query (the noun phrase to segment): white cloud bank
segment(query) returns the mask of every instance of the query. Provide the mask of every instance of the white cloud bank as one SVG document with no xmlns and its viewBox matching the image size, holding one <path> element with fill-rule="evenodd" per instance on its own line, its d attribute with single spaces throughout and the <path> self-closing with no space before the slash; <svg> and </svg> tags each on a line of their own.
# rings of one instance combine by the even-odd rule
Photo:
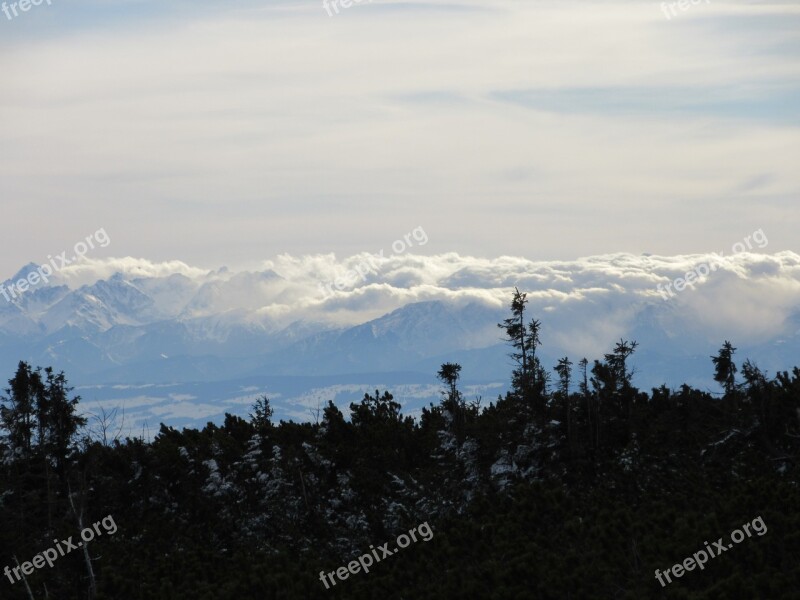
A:
<svg viewBox="0 0 800 600">
<path fill-rule="evenodd" d="M 504 311 L 514 287 L 528 293 L 531 314 L 547 323 L 547 334 L 557 346 L 598 352 L 616 337 L 627 333 L 648 319 L 656 319 L 661 329 L 676 335 L 693 332 L 711 340 L 740 335 L 752 343 L 794 333 L 800 313 L 800 255 L 786 251 L 770 254 L 744 252 L 733 255 L 698 254 L 668 257 L 620 254 L 589 257 L 571 261 L 535 261 L 519 257 L 477 258 L 451 253 L 428 256 L 409 254 L 379 257 L 363 254 L 338 260 L 333 254 L 297 257 L 283 255 L 249 270 L 201 270 L 179 262 L 156 263 L 140 259 L 87 259 L 83 264 L 67 266 L 50 285 L 64 283 L 80 293 L 104 297 L 111 293 L 105 288 L 79 286 L 103 280 L 127 285 L 153 300 L 160 311 L 157 318 L 208 319 L 259 323 L 277 331 L 299 321 L 331 327 L 349 326 L 366 322 L 409 304 L 436 300 L 463 307 L 474 302 Z M 657 289 L 704 264 L 716 263 L 717 269 L 667 300 Z M 323 291 L 321 283 L 338 279 L 349 284 L 341 290 Z M 363 278 L 353 276 L 355 268 L 367 262 L 375 268 Z"/>
</svg>

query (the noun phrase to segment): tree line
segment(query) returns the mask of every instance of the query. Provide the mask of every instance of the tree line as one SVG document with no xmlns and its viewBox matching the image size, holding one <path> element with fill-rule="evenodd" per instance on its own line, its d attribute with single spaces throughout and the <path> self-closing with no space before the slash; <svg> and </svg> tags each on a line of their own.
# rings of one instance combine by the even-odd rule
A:
<svg viewBox="0 0 800 600">
<path fill-rule="evenodd" d="M 722 390 L 720 397 L 690 387 L 637 389 L 630 361 L 639 344 L 623 339 L 597 360 L 562 358 L 546 368 L 540 358 L 542 322 L 528 317 L 526 294 L 515 289 L 503 328 L 514 363 L 508 392 L 487 404 L 466 398 L 459 385 L 463 366 L 447 362 L 436 373 L 443 386 L 441 401 L 425 407 L 417 420 L 405 414 L 390 392 L 378 390 L 349 405 L 349 417 L 329 401 L 316 422 L 276 421 L 268 397 L 257 400 L 247 418 L 226 414 L 223 423 L 180 431 L 162 424 L 155 438 L 121 437 L 117 414 L 82 415 L 64 374 L 20 363 L 0 403 L 0 559 L 11 565 L 52 545 L 53 537 L 73 535 L 83 524 L 112 513 L 120 530 L 28 578 L 23 586 L 4 583 L 3 598 L 242 598 L 318 598 L 323 593 L 349 598 L 443 598 L 688 597 L 731 597 L 745 589 L 753 597 L 789 598 L 798 581 L 798 539 L 779 534 L 798 524 L 797 505 L 797 459 L 800 448 L 800 369 L 769 377 L 748 360 L 737 368 L 734 348 L 727 340 L 708 364 Z M 769 521 L 772 533 L 701 573 L 660 595 L 648 570 L 671 563 L 726 524 L 753 515 Z M 330 593 L 320 588 L 318 572 L 426 520 L 437 533 L 433 541 Z"/>
</svg>

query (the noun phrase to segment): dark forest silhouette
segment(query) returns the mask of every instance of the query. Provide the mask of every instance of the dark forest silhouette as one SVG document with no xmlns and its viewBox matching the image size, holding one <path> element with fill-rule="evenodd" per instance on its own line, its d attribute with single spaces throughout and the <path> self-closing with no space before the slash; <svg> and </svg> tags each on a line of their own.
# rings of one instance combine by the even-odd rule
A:
<svg viewBox="0 0 800 600">
<path fill-rule="evenodd" d="M 0 566 L 16 566 L 80 530 L 80 524 L 113 515 L 120 531 L 27 576 L 25 582 L 0 581 L 1 598 L 177 599 L 262 598 L 621 598 L 795 598 L 800 587 L 798 461 L 800 446 L 800 369 L 769 377 L 747 359 L 738 369 L 732 344 L 726 341 L 708 363 L 722 392 L 714 394 L 689 387 L 637 390 L 632 365 L 638 343 L 622 339 L 600 360 L 562 358 L 547 368 L 539 359 L 541 321 L 526 318 L 526 295 L 515 289 L 509 318 L 500 324 L 512 349 L 511 391 L 489 403 L 466 398 L 459 388 L 461 365 L 445 362 L 437 374 L 443 385 L 441 403 L 424 408 L 418 420 L 403 415 L 390 392 L 377 390 L 352 405 L 349 419 L 330 401 L 314 423 L 274 422 L 268 397 L 259 399 L 248 419 L 227 414 L 223 424 L 179 431 L 163 424 L 153 440 L 119 437 L 121 413 L 82 416 L 64 374 L 19 363 L 0 408 Z M 430 543 L 416 545 L 369 572 L 326 591 L 317 574 L 346 563 L 372 545 L 427 521 L 437 534 Z M 748 542 L 663 590 L 653 577 L 655 568 L 667 568 L 703 545 L 760 514 L 770 532 Z"/>
</svg>

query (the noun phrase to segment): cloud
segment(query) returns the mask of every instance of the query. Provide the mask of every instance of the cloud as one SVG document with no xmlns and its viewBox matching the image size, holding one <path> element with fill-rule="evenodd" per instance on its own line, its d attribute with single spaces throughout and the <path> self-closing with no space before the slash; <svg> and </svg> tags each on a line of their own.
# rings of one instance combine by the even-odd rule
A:
<svg viewBox="0 0 800 600">
<path fill-rule="evenodd" d="M 3 24 L 0 64 L 4 82 L 0 110 L 0 189 L 7 228 L 0 268 L 4 272 L 65 247 L 102 225 L 114 240 L 111 248 L 92 256 L 147 256 L 156 261 L 175 258 L 192 265 L 240 264 L 255 256 L 374 252 L 420 223 L 431 236 L 431 252 L 494 256 L 571 257 L 625 251 L 670 254 L 698 251 L 723 244 L 731 232 L 765 226 L 783 248 L 795 243 L 799 217 L 791 209 L 800 191 L 796 102 L 797 6 L 779 3 L 702 3 L 667 22 L 656 3 L 491 1 L 408 3 L 373 0 L 328 18 L 320 2 L 55 2 Z M 415 285 L 411 271 L 394 272 L 397 286 Z"/>
<path fill-rule="evenodd" d="M 53 274 L 54 282 L 62 283 L 74 288 L 108 278 L 118 273 L 129 279 L 142 278 L 163 278 L 173 275 L 182 275 L 188 278 L 200 281 L 209 276 L 209 272 L 203 269 L 192 267 L 180 261 L 155 262 L 144 259 L 127 257 L 102 259 L 85 258 L 79 262 L 68 265 Z"/>
<path fill-rule="evenodd" d="M 778 335 L 800 306 L 800 255 L 786 251 L 769 254 L 743 252 L 721 257 L 712 253 L 675 256 L 637 255 L 621 253 L 563 261 L 533 261 L 519 257 L 480 258 L 450 253 L 426 256 L 409 253 L 382 258 L 373 263 L 374 270 L 366 279 L 354 278 L 344 290 L 323 291 L 319 283 L 334 279 L 370 257 L 363 254 L 338 259 L 332 254 L 293 257 L 286 254 L 262 263 L 259 268 L 244 270 L 223 269 L 208 271 L 177 262 L 156 263 L 140 259 L 99 259 L 67 267 L 62 275 L 76 294 L 97 294 L 92 287 L 79 287 L 80 282 L 123 279 L 162 309 L 149 318 L 160 319 L 165 315 L 196 321 L 199 335 L 222 324 L 251 323 L 275 332 L 304 322 L 315 328 L 352 326 L 375 319 L 401 307 L 420 302 L 440 301 L 459 308 L 475 303 L 497 311 L 506 311 L 514 287 L 528 294 L 530 314 L 547 322 L 544 335 L 561 347 L 594 351 L 635 328 L 649 307 L 656 312 L 664 330 L 696 329 L 712 339 L 738 334 L 755 341 Z M 706 264 L 718 264 L 718 268 L 665 301 L 664 286 Z M 51 315 L 37 303 L 33 304 L 53 330 L 58 327 L 52 320 L 76 317 L 61 310 Z M 184 291 L 177 294 L 171 282 L 180 275 Z M 103 298 L 113 298 L 114 288 L 103 287 Z M 484 342 L 497 343 L 496 331 Z M 151 313 L 143 312 L 137 318 L 146 320 Z M 127 287 L 116 291 L 126 297 Z"/>
</svg>

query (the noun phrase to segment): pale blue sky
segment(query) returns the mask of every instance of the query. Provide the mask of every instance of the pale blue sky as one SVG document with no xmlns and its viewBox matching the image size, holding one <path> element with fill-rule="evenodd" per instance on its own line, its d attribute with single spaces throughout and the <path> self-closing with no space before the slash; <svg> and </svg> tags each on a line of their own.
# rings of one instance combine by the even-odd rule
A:
<svg viewBox="0 0 800 600">
<path fill-rule="evenodd" d="M 43 261 L 103 227 L 113 243 L 95 256 L 136 256 L 158 261 L 176 258 L 197 266 L 237 265 L 286 254 L 377 252 L 414 227 L 423 226 L 430 239 L 424 251 L 556 260 L 617 251 L 671 254 L 720 250 L 761 227 L 770 237 L 769 251 L 798 250 L 800 215 L 800 3 L 701 1 L 667 21 L 658 2 L 361 2 L 329 18 L 320 0 L 281 2 L 95 1 L 53 0 L 9 20 L 0 12 L 0 216 L 3 226 L 0 279 L 29 261 Z"/>
</svg>

